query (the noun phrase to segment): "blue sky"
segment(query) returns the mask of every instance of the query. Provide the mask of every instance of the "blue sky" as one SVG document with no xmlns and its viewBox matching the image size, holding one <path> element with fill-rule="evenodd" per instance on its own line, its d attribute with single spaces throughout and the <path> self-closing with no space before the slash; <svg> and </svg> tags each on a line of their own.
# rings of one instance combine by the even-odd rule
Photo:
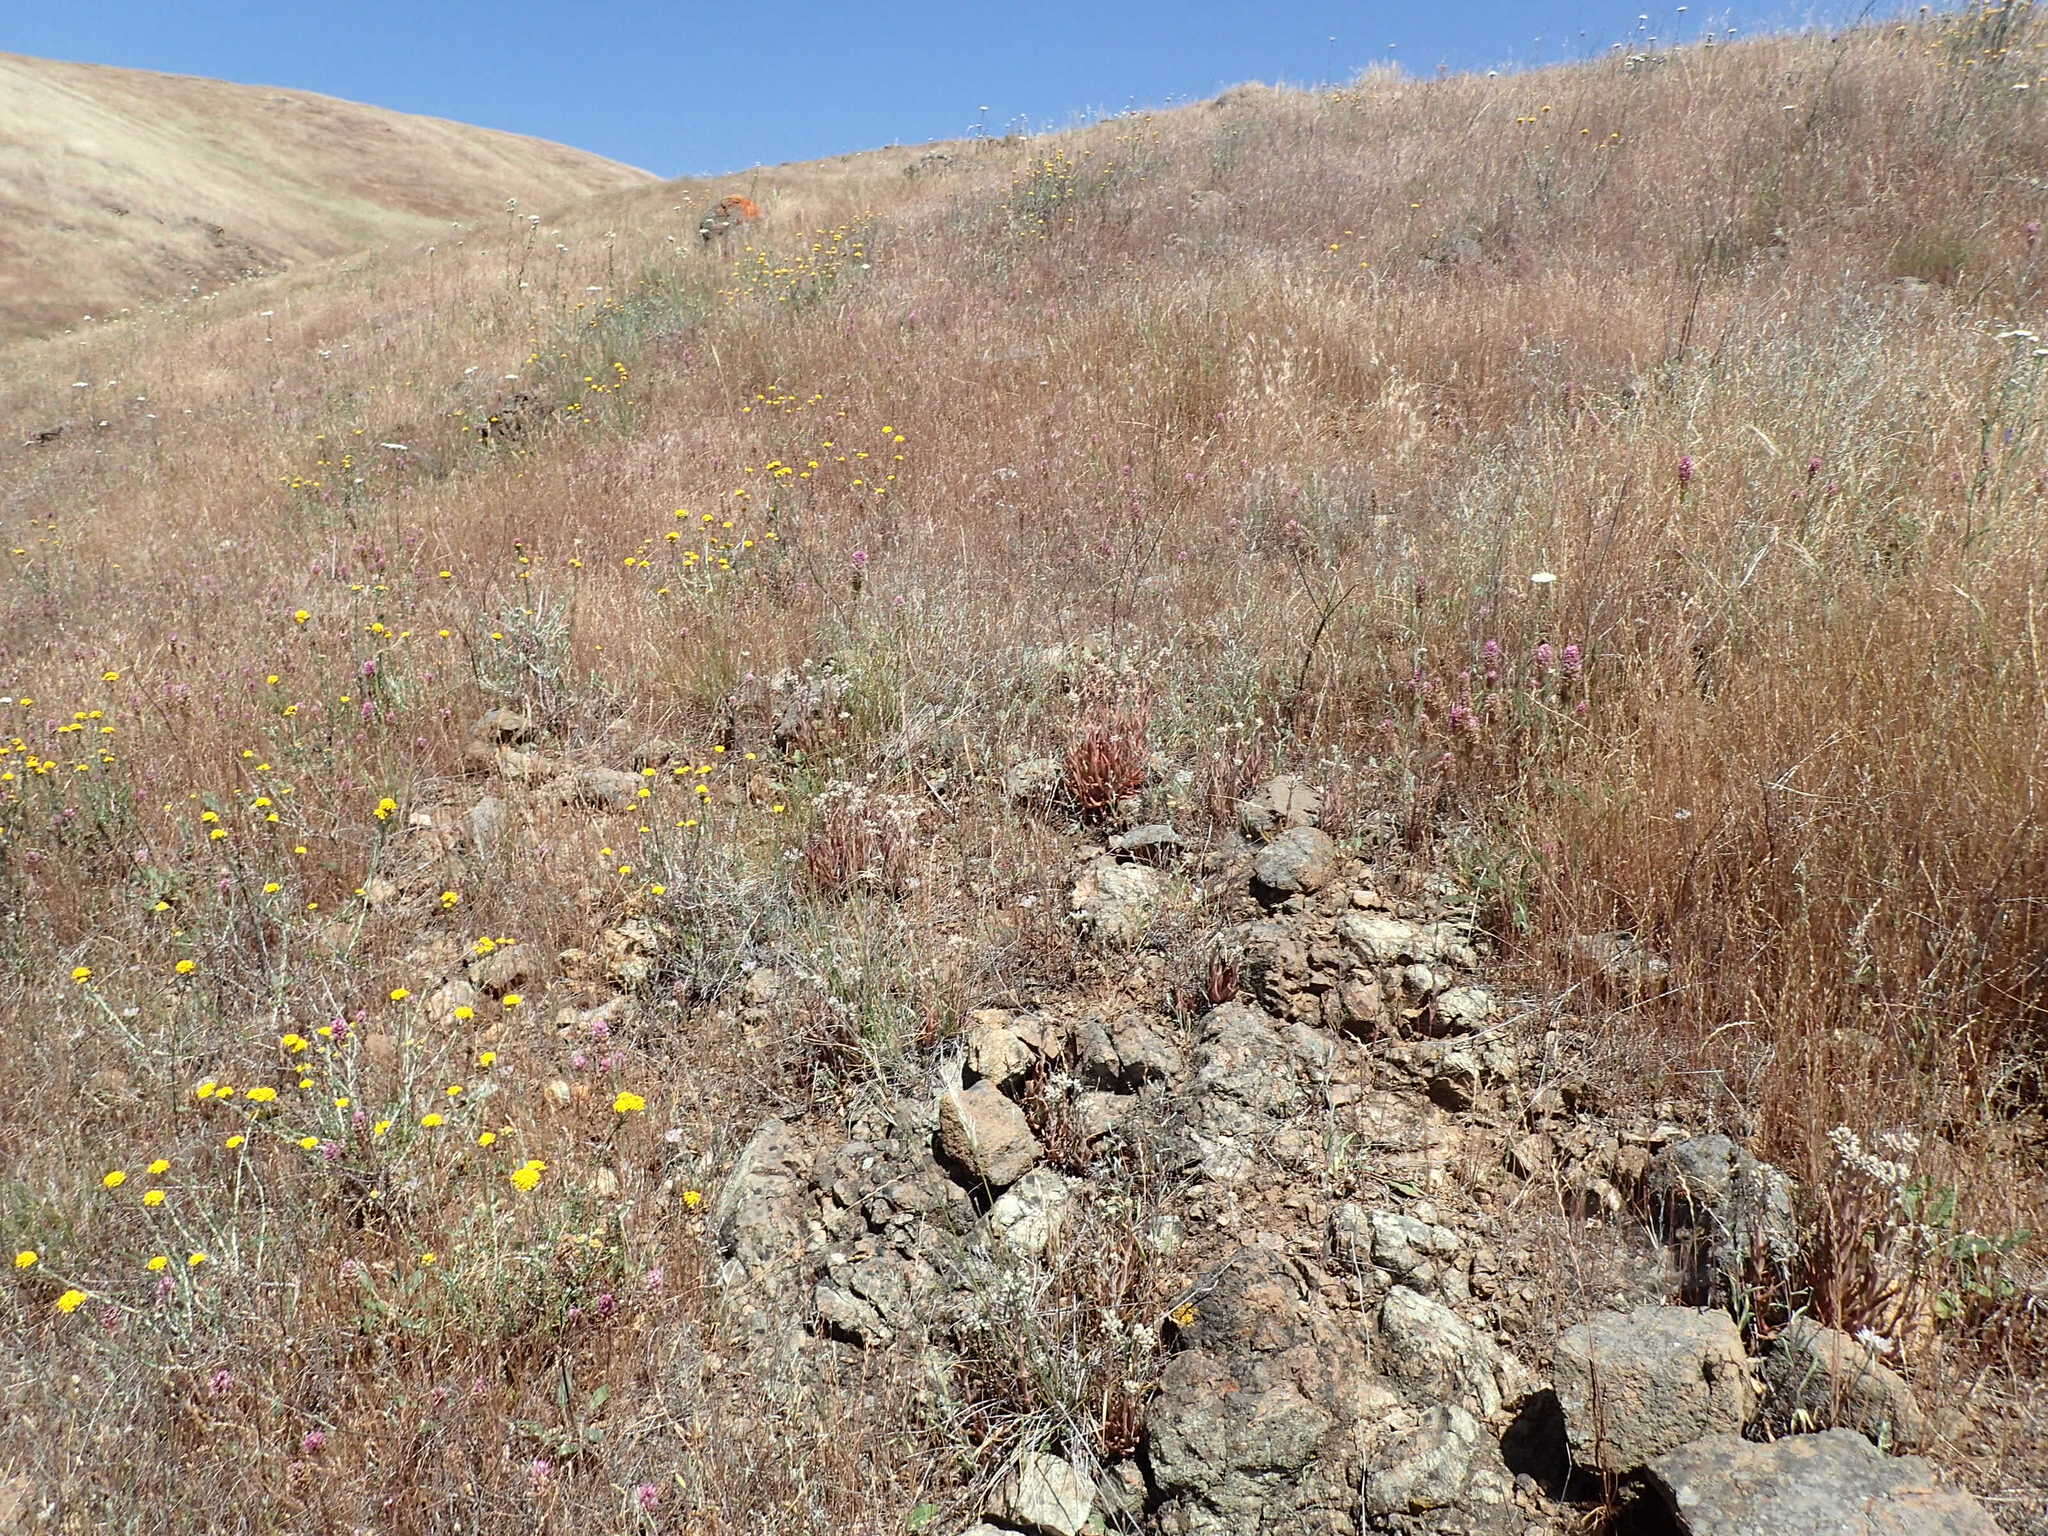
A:
<svg viewBox="0 0 2048 1536">
<path fill-rule="evenodd" d="M 1786 0 L 1728 5 L 1570 4 L 1555 0 L 1478 0 L 1432 5 L 1297 0 L 1264 6 L 1208 0 L 1039 0 L 1028 6 L 928 0 L 697 4 L 697 0 L 358 0 L 322 6 L 239 0 L 78 0 L 58 5 L 10 5 L 0 23 L 0 51 L 136 67 L 301 89 L 558 140 L 669 175 L 716 172 L 964 134 L 970 126 L 1059 128 L 1083 116 L 1202 98 L 1245 79 L 1304 84 L 1341 80 L 1374 61 L 1397 59 L 1412 73 L 1535 65 L 1596 53 L 1623 38 L 1695 39 L 1706 26 L 1752 33 L 1855 13 L 1852 5 L 1795 6 Z"/>
</svg>

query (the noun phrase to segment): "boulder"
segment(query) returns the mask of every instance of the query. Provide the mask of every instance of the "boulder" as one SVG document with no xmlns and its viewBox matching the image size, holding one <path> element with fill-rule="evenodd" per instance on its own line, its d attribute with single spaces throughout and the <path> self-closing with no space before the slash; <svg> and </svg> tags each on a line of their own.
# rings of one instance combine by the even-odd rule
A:
<svg viewBox="0 0 2048 1536">
<path fill-rule="evenodd" d="M 1026 1452 L 999 1488 L 986 1513 L 1012 1527 L 1041 1536 L 1077 1536 L 1087 1523 L 1094 1504 L 1096 1489 L 1092 1478 L 1063 1458 L 1037 1452 Z"/>
<path fill-rule="evenodd" d="M 971 1180 L 995 1189 L 1004 1189 L 1013 1184 L 1042 1160 L 1044 1154 L 1022 1110 L 990 1082 L 984 1081 L 969 1088 L 949 1092 L 940 1097 L 937 1122 L 937 1146 L 942 1157 Z"/>
<path fill-rule="evenodd" d="M 1886 1458 L 1861 1435 L 1849 1430 L 1831 1430 L 1760 1445 L 1729 1433 L 1702 1438 L 1659 1455 L 1648 1462 L 1648 1479 L 1667 1501 L 1683 1536 L 1997 1536 L 2001 1528 L 1969 1493 L 1941 1481 L 1932 1465 L 1917 1456 Z"/>
<path fill-rule="evenodd" d="M 1252 871 L 1255 887 L 1263 894 L 1278 896 L 1313 894 L 1323 889 L 1334 876 L 1340 854 L 1335 843 L 1327 834 L 1312 826 L 1299 826 L 1283 832 L 1257 854 Z"/>
<path fill-rule="evenodd" d="M 1077 925 L 1099 943 L 1115 947 L 1130 947 L 1144 939 L 1160 900 L 1164 883 L 1159 872 L 1147 865 L 1124 863 L 1107 854 L 1086 866 L 1071 891 L 1070 914 Z"/>
<path fill-rule="evenodd" d="M 1926 1443 L 1930 1431 L 1927 1419 L 1909 1385 L 1898 1374 L 1881 1364 L 1874 1350 L 1850 1335 L 1803 1317 L 1790 1321 L 1760 1363 L 1766 1395 L 1763 1410 L 1766 1422 L 1779 1431 L 1840 1428 L 1858 1431 L 1886 1449 L 1914 1449 Z"/>
<path fill-rule="evenodd" d="M 1738 1433 L 1751 1415 L 1755 1397 L 1741 1338 L 1731 1317 L 1723 1312 L 1651 1305 L 1628 1313 L 1602 1312 L 1560 1336 L 1552 1359 L 1555 1389 L 1565 1415 L 1569 1453 L 1578 1465 L 1613 1473 L 1630 1474 L 1658 1455 L 1706 1435 Z"/>
</svg>

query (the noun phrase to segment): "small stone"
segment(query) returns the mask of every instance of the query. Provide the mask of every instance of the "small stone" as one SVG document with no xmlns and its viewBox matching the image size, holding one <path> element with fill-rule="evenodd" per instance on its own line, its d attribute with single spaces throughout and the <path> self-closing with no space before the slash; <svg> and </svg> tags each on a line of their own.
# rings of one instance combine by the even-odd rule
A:
<svg viewBox="0 0 2048 1536">
<path fill-rule="evenodd" d="M 1268 836 L 1287 829 L 1314 825 L 1321 813 L 1324 795 L 1298 775 L 1284 774 L 1269 780 L 1240 802 L 1240 821 L 1245 832 L 1254 836 Z"/>
<path fill-rule="evenodd" d="M 1282 895 L 1312 894 L 1324 888 L 1334 876 L 1338 855 L 1336 844 L 1327 834 L 1312 826 L 1299 826 L 1283 832 L 1260 852 L 1253 866 L 1253 881 L 1265 891 Z"/>
<path fill-rule="evenodd" d="M 966 1089 L 948 1092 L 939 1099 L 937 1137 L 940 1154 L 975 1181 L 1000 1189 L 1009 1187 L 1043 1159 L 1043 1150 L 1031 1130 L 1023 1111 L 986 1080 Z"/>
<path fill-rule="evenodd" d="M 1052 1169 L 1041 1166 L 1025 1174 L 991 1206 L 987 1219 L 990 1234 L 1016 1254 L 1038 1257 L 1059 1236 L 1075 1193 L 1074 1181 Z"/>
<path fill-rule="evenodd" d="M 1030 1047 L 1014 1033 L 1001 1025 L 985 1024 L 974 1029 L 966 1038 L 965 1065 L 976 1077 L 993 1082 L 999 1088 L 1006 1088 L 1029 1072 L 1036 1059 Z"/>
</svg>

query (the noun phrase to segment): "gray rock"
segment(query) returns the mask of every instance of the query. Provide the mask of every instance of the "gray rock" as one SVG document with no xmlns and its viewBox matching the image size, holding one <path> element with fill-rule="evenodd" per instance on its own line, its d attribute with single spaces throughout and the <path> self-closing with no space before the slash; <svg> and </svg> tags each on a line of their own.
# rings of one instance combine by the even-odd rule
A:
<svg viewBox="0 0 2048 1536">
<path fill-rule="evenodd" d="M 585 766 L 576 769 L 548 786 L 546 793 L 562 805 L 578 805 L 595 810 L 620 811 L 630 809 L 638 804 L 640 792 L 646 782 L 639 774 L 596 766 Z"/>
<path fill-rule="evenodd" d="M 1026 1452 L 1001 1485 L 987 1512 L 1005 1523 L 1040 1536 L 1077 1536 L 1087 1522 L 1096 1497 L 1095 1481 L 1063 1458 L 1036 1452 Z"/>
<path fill-rule="evenodd" d="M 1320 816 L 1324 796 L 1298 775 L 1284 774 L 1269 780 L 1240 802 L 1240 819 L 1245 832 L 1255 836 L 1269 836 L 1284 829 L 1313 825 Z"/>
<path fill-rule="evenodd" d="M 1739 1432 L 1751 1415 L 1754 1393 L 1739 1332 L 1726 1312 L 1652 1306 L 1626 1313 L 1602 1312 L 1560 1336 L 1552 1358 L 1555 1388 L 1565 1416 L 1569 1451 L 1578 1465 L 1615 1473 L 1630 1473 L 1668 1450 L 1708 1435 Z"/>
<path fill-rule="evenodd" d="M 1351 912 L 1340 918 L 1336 925 L 1337 937 L 1363 961 L 1372 965 L 1424 964 L 1456 957 L 1445 952 L 1456 948 L 1455 941 L 1443 925 L 1420 924 L 1379 912 Z"/>
<path fill-rule="evenodd" d="M 1464 1243 L 1457 1232 L 1397 1213 L 1373 1212 L 1365 1217 L 1370 1262 L 1406 1287 L 1425 1292 L 1441 1288 L 1450 1262 L 1458 1255 Z"/>
<path fill-rule="evenodd" d="M 1652 1158 L 1644 1174 L 1644 1193 L 1653 1227 L 1675 1250 L 1687 1296 L 1703 1302 L 1721 1301 L 1745 1285 L 1745 1271 L 1758 1253 L 1765 1255 L 1779 1268 L 1796 1257 L 1798 1241 L 1791 1180 L 1778 1169 L 1759 1160 L 1725 1136 L 1711 1135 L 1687 1139 L 1664 1148 Z"/>
<path fill-rule="evenodd" d="M 1457 1507 L 1461 1532 L 1501 1531 L 1491 1514 L 1468 1512 L 1501 1503 L 1512 1483 L 1490 1438 L 1462 1405 L 1433 1402 L 1373 1373 L 1368 1337 L 1340 1282 L 1309 1263 L 1248 1247 L 1197 1284 L 1178 1341 L 1185 1348 L 1168 1361 L 1147 1414 L 1145 1449 L 1157 1502 L 1154 1529 L 1177 1536 L 1239 1536 L 1260 1530 L 1299 1536 L 1358 1536 L 1362 1493 L 1371 1530 L 1451 1530 L 1398 1523 L 1423 1512 Z"/>
<path fill-rule="evenodd" d="M 1927 1443 L 1929 1423 L 1909 1385 L 1899 1375 L 1880 1363 L 1874 1351 L 1849 1335 L 1808 1318 L 1795 1318 L 1786 1326 L 1760 1364 L 1765 1390 L 1765 1420 L 1779 1432 L 1835 1428 L 1857 1430 L 1884 1448 L 1912 1450 Z"/>
<path fill-rule="evenodd" d="M 1604 974 L 1642 988 L 1660 982 L 1670 974 L 1671 966 L 1665 958 L 1639 946 L 1631 933 L 1616 931 L 1578 936 L 1570 940 L 1571 947 L 1584 957 L 1597 965 Z"/>
<path fill-rule="evenodd" d="M 456 1019 L 456 1009 L 466 1007 L 474 1011 L 483 996 L 478 988 L 467 981 L 457 978 L 445 983 L 427 997 L 424 1007 L 427 1016 L 439 1025 L 452 1026 L 465 1021 Z"/>
<path fill-rule="evenodd" d="M 1402 1405 L 1365 1430 L 1363 1500 L 1367 1513 L 1381 1519 L 1448 1508 L 1460 1501 L 1472 1476 L 1473 1463 L 1487 1437 L 1484 1428 L 1469 1412 L 1454 1404 Z"/>
<path fill-rule="evenodd" d="M 1075 1041 L 1083 1071 L 1092 1079 L 1124 1090 L 1134 1090 L 1152 1081 L 1175 1081 L 1187 1074 L 1187 1064 L 1181 1052 L 1152 1018 L 1136 1013 L 1121 1015 L 1112 1021 L 1093 1016 L 1084 1017 L 1076 1026 Z"/>
<path fill-rule="evenodd" d="M 1498 1014 L 1498 1004 L 1493 994 L 1483 987 L 1464 986 L 1443 991 L 1435 996 L 1429 1020 L 1435 1033 L 1457 1034 L 1477 1031 Z"/>
<path fill-rule="evenodd" d="M 1204 1018 L 1185 1097 L 1189 1126 L 1206 1175 L 1225 1180 L 1242 1179 L 1261 1154 L 1297 1170 L 1313 1164 L 1321 1154 L 1321 1139 L 1308 1114 L 1319 1102 L 1332 1060 L 1331 1045 L 1310 1028 L 1278 1022 L 1251 1005 L 1231 1003 L 1213 1010 Z"/>
<path fill-rule="evenodd" d="M 1063 772 L 1060 761 L 1050 757 L 1037 757 L 1018 763 L 1005 774 L 1003 785 L 1005 796 L 1013 802 L 1032 804 L 1048 804 L 1057 792 Z"/>
<path fill-rule="evenodd" d="M 1075 1102 L 1074 1122 L 1077 1129 L 1091 1143 L 1115 1132 L 1125 1124 L 1138 1102 L 1136 1096 L 1105 1091 L 1089 1090 L 1080 1094 Z"/>
<path fill-rule="evenodd" d="M 1107 854 L 1086 866 L 1071 892 L 1070 910 L 1073 920 L 1097 942 L 1116 947 L 1131 947 L 1144 939 L 1162 895 L 1162 875 L 1147 865 L 1122 863 Z"/>
<path fill-rule="evenodd" d="M 1032 1132 L 1023 1111 L 986 1080 L 964 1090 L 948 1091 L 939 1100 L 937 1135 L 939 1151 L 953 1165 L 975 1181 L 999 1189 L 1008 1188 L 1042 1160 L 1044 1151 Z"/>
<path fill-rule="evenodd" d="M 473 956 L 467 963 L 468 978 L 475 986 L 494 995 L 502 994 L 532 981 L 537 974 L 538 956 L 533 946 L 524 944 L 495 947 L 489 954 Z"/>
<path fill-rule="evenodd" d="M 870 1347 L 885 1344 L 902 1332 L 915 1329 L 923 1316 L 925 1301 L 936 1282 L 936 1271 L 920 1260 L 893 1252 L 834 1266 L 814 1290 L 814 1304 L 820 1319 L 845 1336 Z"/>
<path fill-rule="evenodd" d="M 522 745 L 538 740 L 542 733 L 530 716 L 523 711 L 507 707 L 498 707 L 488 711 L 473 724 L 471 731 L 473 738 L 493 744 Z"/>
<path fill-rule="evenodd" d="M 487 853 L 495 850 L 505 833 L 509 820 L 509 805 L 499 796 L 485 795 L 465 815 L 465 825 L 471 846 L 480 852 Z"/>
<path fill-rule="evenodd" d="M 722 1256 L 752 1277 L 788 1264 L 803 1249 L 804 1224 L 812 1203 L 809 1184 L 810 1158 L 790 1127 L 773 1117 L 762 1124 L 740 1154 L 714 1200 L 709 1223 Z"/>
<path fill-rule="evenodd" d="M 1076 1192 L 1076 1182 L 1054 1170 L 1041 1166 L 1026 1173 L 994 1202 L 987 1216 L 989 1233 L 1011 1252 L 1030 1257 L 1040 1256 L 1060 1235 Z"/>
<path fill-rule="evenodd" d="M 1181 837 L 1169 823 L 1148 823 L 1109 838 L 1107 845 L 1111 851 L 1154 862 L 1169 858 L 1183 847 Z"/>
<path fill-rule="evenodd" d="M 1916 1456 L 1886 1458 L 1854 1431 L 1832 1430 L 1763 1444 L 1745 1441 L 1730 1432 L 1700 1439 L 1656 1457 L 1648 1465 L 1649 1481 L 1664 1495 L 1684 1536 L 1998 1536 L 2000 1527 L 1971 1495 L 1940 1480 L 1932 1464 Z"/>
<path fill-rule="evenodd" d="M 1253 880 L 1265 891 L 1282 895 L 1312 894 L 1323 889 L 1334 876 L 1339 855 L 1336 845 L 1327 834 L 1312 826 L 1299 826 L 1283 832 L 1259 852 L 1253 866 Z"/>
</svg>

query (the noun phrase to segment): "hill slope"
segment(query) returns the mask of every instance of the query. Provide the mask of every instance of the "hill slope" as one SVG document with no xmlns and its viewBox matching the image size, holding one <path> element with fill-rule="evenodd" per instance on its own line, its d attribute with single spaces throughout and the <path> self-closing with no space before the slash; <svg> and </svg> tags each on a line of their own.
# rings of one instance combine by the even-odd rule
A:
<svg viewBox="0 0 2048 1536">
<path fill-rule="evenodd" d="M 0 1347 L 20 1362 L 0 1415 L 0 1497 L 106 1531 L 469 1530 L 960 1536 L 1014 1469 L 1089 1480 L 1113 1536 L 1268 1530 L 1462 1536 L 1677 1528 L 1608 1518 L 1625 1486 L 1563 1477 L 1561 1330 L 1607 1308 L 1725 1293 L 1759 1353 L 1811 1320 L 1874 1339 L 1934 1417 L 1928 1455 L 1995 1498 L 2010 1535 L 2048 1530 L 2048 1117 L 2048 345 L 2033 318 L 2048 309 L 2048 14 L 1987 6 L 1899 27 L 1672 50 L 1523 75 L 1261 90 L 1012 143 L 882 153 L 591 197 L 552 221 L 300 267 L 196 303 L 9 349 L 0 375 L 0 1244 Z M 1684 1225 L 1649 1163 L 1698 1137 L 1771 1227 L 1729 1244 Z M 760 219 L 707 243 L 697 221 L 725 193 L 757 202 Z"/>
<path fill-rule="evenodd" d="M 88 314 L 102 318 L 129 306 L 178 298 L 252 272 L 267 271 L 498 212 L 510 197 L 542 209 L 652 177 L 647 173 L 550 142 L 293 91 L 0 54 L 0 341 L 54 332 Z"/>
</svg>

